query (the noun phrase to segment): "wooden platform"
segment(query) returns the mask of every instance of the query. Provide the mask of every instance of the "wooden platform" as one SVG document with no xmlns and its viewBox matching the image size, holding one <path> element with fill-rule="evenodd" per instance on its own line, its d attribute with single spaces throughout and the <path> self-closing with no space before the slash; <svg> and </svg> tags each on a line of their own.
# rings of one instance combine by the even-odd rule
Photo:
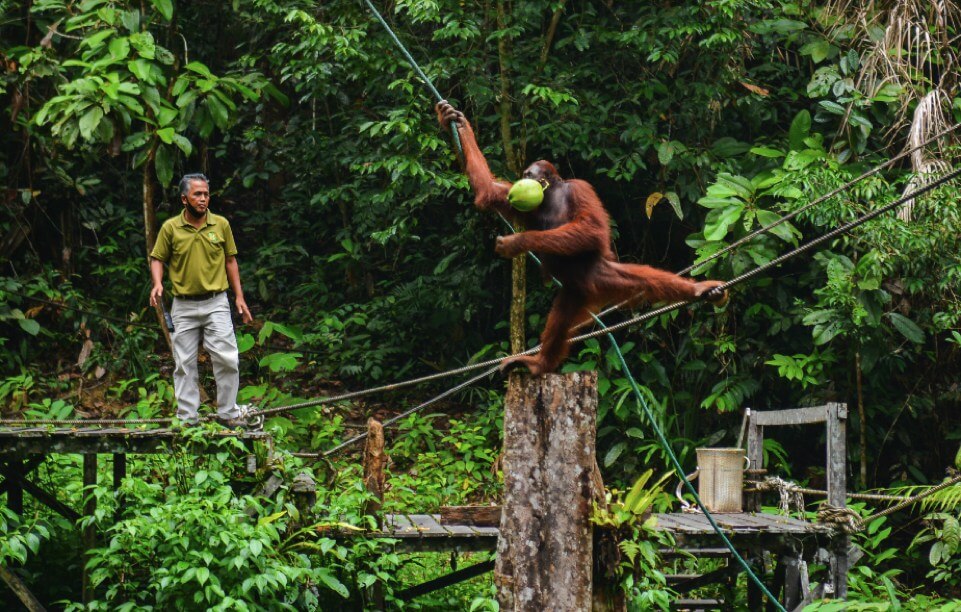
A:
<svg viewBox="0 0 961 612">
<path fill-rule="evenodd" d="M 471 550 L 495 550 L 497 545 L 498 527 L 441 524 L 439 514 L 385 514 L 383 530 L 372 535 L 376 537 L 386 537 L 398 540 L 398 547 L 408 551 Z M 823 535 L 828 537 L 835 532 L 831 526 L 799 520 L 783 515 L 752 513 L 712 514 L 720 528 L 735 541 L 777 538 L 783 536 Z M 718 538 L 704 514 L 694 513 L 655 514 L 657 520 L 656 529 L 673 533 L 678 540 L 691 540 L 705 538 Z"/>
<path fill-rule="evenodd" d="M 763 533 L 800 535 L 811 534 L 831 534 L 835 531 L 831 526 L 818 523 L 813 523 L 778 514 L 748 513 L 726 513 L 712 515 L 716 523 L 729 536 L 746 536 Z M 657 514 L 657 529 L 680 535 L 703 535 L 716 536 L 716 533 L 703 513 L 673 513 L 671 514 Z"/>
<path fill-rule="evenodd" d="M 385 514 L 383 531 L 372 535 L 376 537 L 388 537 L 398 540 L 398 547 L 408 551 L 429 551 L 450 550 L 475 551 L 496 549 L 499 532 L 498 527 L 481 527 L 465 525 L 454 525 L 440 524 L 440 514 Z"/>
<path fill-rule="evenodd" d="M 71 428 L 39 426 L 35 427 L 0 427 L 0 455 L 23 455 L 61 453 L 94 454 L 105 453 L 134 454 L 167 452 L 176 442 L 189 443 L 194 435 L 186 436 L 183 430 L 170 428 L 78 427 Z M 236 438 L 245 441 L 264 441 L 270 437 L 269 433 L 225 429 L 203 433 L 203 437 L 211 439 Z M 192 452 L 203 452 L 199 447 Z M 190 446 L 203 446 L 196 443 Z"/>
</svg>

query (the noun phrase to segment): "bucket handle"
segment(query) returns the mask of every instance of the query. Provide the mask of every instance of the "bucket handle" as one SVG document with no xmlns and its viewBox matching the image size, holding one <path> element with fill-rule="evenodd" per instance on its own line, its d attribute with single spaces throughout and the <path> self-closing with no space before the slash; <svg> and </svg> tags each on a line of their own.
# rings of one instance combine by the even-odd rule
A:
<svg viewBox="0 0 961 612">
<path fill-rule="evenodd" d="M 683 480 L 678 483 L 675 494 L 680 503 L 682 508 L 682 512 L 698 512 L 697 507 L 691 504 L 682 497 L 682 489 L 684 485 L 684 481 Z M 700 470 L 698 466 L 691 474 L 686 475 L 687 482 L 693 482 L 699 475 Z"/>
</svg>

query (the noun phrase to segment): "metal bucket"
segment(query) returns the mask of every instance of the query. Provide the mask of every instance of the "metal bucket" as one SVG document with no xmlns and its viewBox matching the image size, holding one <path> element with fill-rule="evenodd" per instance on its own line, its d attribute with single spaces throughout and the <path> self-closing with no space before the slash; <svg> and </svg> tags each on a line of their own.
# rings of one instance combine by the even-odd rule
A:
<svg viewBox="0 0 961 612">
<path fill-rule="evenodd" d="M 698 465 L 698 493 L 705 508 L 712 513 L 733 513 L 742 512 L 743 476 L 749 461 L 742 448 L 697 448 L 696 452 Z"/>
</svg>

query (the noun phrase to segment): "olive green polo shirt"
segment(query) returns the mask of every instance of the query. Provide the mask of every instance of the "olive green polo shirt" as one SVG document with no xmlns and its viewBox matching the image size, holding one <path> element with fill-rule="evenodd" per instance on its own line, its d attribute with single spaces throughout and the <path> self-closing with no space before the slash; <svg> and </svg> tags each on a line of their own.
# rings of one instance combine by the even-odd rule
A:
<svg viewBox="0 0 961 612">
<path fill-rule="evenodd" d="M 207 211 L 205 226 L 198 229 L 188 223 L 184 212 L 167 220 L 160 229 L 151 257 L 167 264 L 174 296 L 195 295 L 211 292 L 225 291 L 228 287 L 226 271 L 226 258 L 238 254 L 229 222 L 223 217 Z"/>
</svg>

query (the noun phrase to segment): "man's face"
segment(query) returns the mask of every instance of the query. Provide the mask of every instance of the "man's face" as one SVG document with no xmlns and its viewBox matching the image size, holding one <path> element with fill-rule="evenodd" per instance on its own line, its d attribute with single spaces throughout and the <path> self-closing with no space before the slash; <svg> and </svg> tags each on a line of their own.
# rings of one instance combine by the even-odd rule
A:
<svg viewBox="0 0 961 612">
<path fill-rule="evenodd" d="M 182 195 L 182 201 L 187 212 L 194 218 L 201 218 L 206 214 L 209 203 L 209 190 L 207 182 L 197 179 L 189 181 L 189 186 L 187 194 Z"/>
</svg>

